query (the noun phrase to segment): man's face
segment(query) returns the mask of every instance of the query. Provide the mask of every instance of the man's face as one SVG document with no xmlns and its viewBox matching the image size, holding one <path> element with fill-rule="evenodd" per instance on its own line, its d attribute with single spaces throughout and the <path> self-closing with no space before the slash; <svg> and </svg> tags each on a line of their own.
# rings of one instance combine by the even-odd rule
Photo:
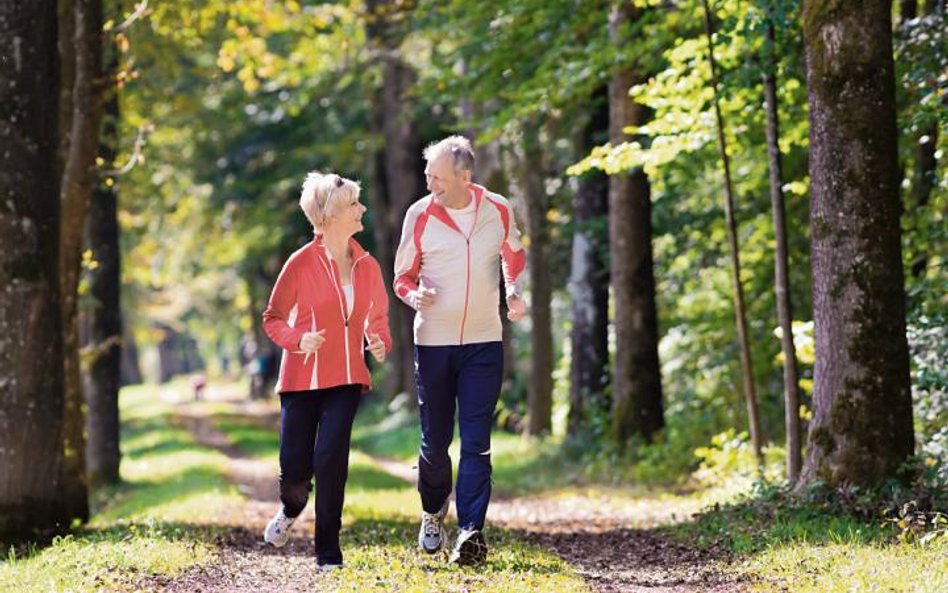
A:
<svg viewBox="0 0 948 593">
<path fill-rule="evenodd" d="M 437 199 L 442 200 L 446 197 L 450 199 L 465 195 L 467 191 L 467 180 L 465 175 L 457 173 L 454 168 L 452 155 L 446 153 L 440 155 L 428 163 L 425 170 L 427 188 Z"/>
</svg>

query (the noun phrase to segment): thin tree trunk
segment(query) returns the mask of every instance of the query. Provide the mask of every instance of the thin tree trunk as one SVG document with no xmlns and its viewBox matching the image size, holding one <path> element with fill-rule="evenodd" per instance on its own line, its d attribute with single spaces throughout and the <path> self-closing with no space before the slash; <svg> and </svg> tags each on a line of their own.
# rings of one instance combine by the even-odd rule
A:
<svg viewBox="0 0 948 593">
<path fill-rule="evenodd" d="M 138 359 L 137 345 L 135 341 L 134 336 L 127 324 L 123 323 L 123 337 L 122 337 L 120 382 L 120 386 L 139 384 L 143 381 L 142 375 Z M 121 317 L 126 318 L 124 310 Z"/>
<path fill-rule="evenodd" d="M 733 294 L 740 351 L 744 391 L 752 443 L 758 462 L 763 463 L 762 436 L 753 371 L 746 318 L 746 310 L 742 285 L 740 277 L 740 258 L 735 217 L 731 175 L 724 129 L 724 122 L 720 108 L 710 9 L 707 0 L 703 0 L 711 79 L 714 95 L 714 107 L 717 126 L 718 143 L 722 161 L 724 175 L 725 205 L 729 243 L 732 262 L 732 279 L 734 286 Z"/>
<path fill-rule="evenodd" d="M 59 122 L 58 173 L 57 179 L 61 179 L 68 158 L 69 142 L 72 127 L 73 105 L 73 94 L 75 79 L 75 26 L 75 0 L 57 0 L 58 22 L 58 37 L 57 41 L 60 59 L 60 83 L 58 113 Z"/>
<path fill-rule="evenodd" d="M 900 8 L 900 17 L 902 21 L 913 19 L 917 16 L 917 7 L 918 5 L 917 0 L 900 0 L 899 4 Z M 933 3 L 933 0 L 928 0 L 929 4 Z"/>
<path fill-rule="evenodd" d="M 102 0 L 75 0 L 75 79 L 73 87 L 73 107 L 68 155 L 64 168 L 61 189 L 62 208 L 60 258 L 62 307 L 63 311 L 65 389 L 64 414 L 65 423 L 64 442 L 63 490 L 74 517 L 86 522 L 89 515 L 87 482 L 85 462 L 85 420 L 79 362 L 78 321 L 78 289 L 83 229 L 97 175 L 95 160 L 98 153 L 100 125 L 102 113 Z"/>
<path fill-rule="evenodd" d="M 763 82 L 766 110 L 766 132 L 769 162 L 771 204 L 776 245 L 775 262 L 775 287 L 778 318 L 781 329 L 781 345 L 784 358 L 783 372 L 784 378 L 786 449 L 786 466 L 788 483 L 792 486 L 798 478 L 802 462 L 798 371 L 792 331 L 792 308 L 790 292 L 785 204 L 782 188 L 782 165 L 779 144 L 779 120 L 777 96 L 775 31 L 771 12 L 766 29 L 767 49 L 765 71 Z"/>
<path fill-rule="evenodd" d="M 653 441 L 664 426 L 660 365 L 658 354 L 658 328 L 655 294 L 650 192 L 649 179 L 640 167 L 627 175 L 612 175 L 609 181 L 609 221 L 611 276 L 615 306 L 615 334 L 616 340 L 613 384 L 612 437 L 619 446 L 623 446 L 634 436 Z M 610 141 L 614 145 L 633 140 L 625 131 L 625 127 L 645 124 L 649 117 L 647 109 L 628 98 L 628 91 L 631 86 L 644 80 L 644 73 L 635 71 L 632 66 L 623 66 L 614 72 L 609 86 L 610 122 Z M 621 36 L 624 26 L 638 19 L 641 13 L 631 3 L 618 3 L 611 9 L 609 27 L 614 46 L 619 46 L 627 42 Z"/>
<path fill-rule="evenodd" d="M 916 139 L 915 154 L 915 173 L 912 187 L 913 207 L 924 211 L 929 205 L 931 195 L 937 184 L 937 167 L 936 150 L 938 138 L 938 127 L 937 122 L 932 124 Z M 928 268 L 929 258 L 927 253 L 923 252 L 916 257 L 911 266 L 912 275 L 916 278 L 924 278 Z"/>
<path fill-rule="evenodd" d="M 531 298 L 531 322 L 530 345 L 531 376 L 528 388 L 528 416 L 526 430 L 527 434 L 534 436 L 550 433 L 552 426 L 552 378 L 553 364 L 551 302 L 552 288 L 548 269 L 550 240 L 548 219 L 549 203 L 544 186 L 542 161 L 543 157 L 539 136 L 539 127 L 532 122 L 523 126 L 524 158 L 521 167 L 528 218 L 527 223 L 531 247 L 527 251 Z"/>
<path fill-rule="evenodd" d="M 803 21 L 810 115 L 811 224 L 816 361 L 814 371 L 814 416 L 809 428 L 809 445 L 798 488 L 817 479 L 833 487 L 844 483 L 870 487 L 890 478 L 913 451 L 914 441 L 905 317 L 904 279 L 901 257 L 899 175 L 891 13 L 890 0 L 865 1 L 858 6 L 816 0 L 804 4 Z"/>
<path fill-rule="evenodd" d="M 934 121 L 923 130 L 915 140 L 915 164 L 911 195 L 913 199 L 912 207 L 925 212 L 929 204 L 931 193 L 937 185 L 937 166 L 936 151 L 939 131 L 938 122 Z M 923 251 L 916 256 L 911 265 L 912 276 L 916 278 L 924 278 L 927 271 L 929 259 L 928 254 Z M 902 4 L 903 8 L 902 19 L 915 18 L 915 2 L 906 2 Z M 928 0 L 924 6 L 925 15 L 931 15 L 945 8 L 933 0 Z"/>
<path fill-rule="evenodd" d="M 0 79 L 0 196 L 0 289 L 3 293 L 0 303 L 0 371 L 0 539 L 30 535 L 33 529 L 68 528 L 69 515 L 61 493 L 63 407 L 62 324 L 58 285 L 59 154 L 58 120 L 48 114 L 57 113 L 59 97 L 56 5 L 50 2 L 1 2 L 0 11 Z"/>
<path fill-rule="evenodd" d="M 117 214 L 117 196 L 115 186 L 100 181 L 91 204 L 86 229 L 86 244 L 99 266 L 90 273 L 89 295 L 94 303 L 92 309 L 82 315 L 86 320 L 88 341 L 83 344 L 83 349 L 92 355 L 84 376 L 85 396 L 88 412 L 86 461 L 90 487 L 119 482 L 120 448 L 120 427 L 118 402 L 121 368 L 122 328 L 120 298 L 120 262 L 119 229 Z M 104 163 L 109 164 L 115 160 L 118 137 L 117 130 L 119 112 L 117 92 L 113 89 L 105 106 L 107 114 L 100 151 Z"/>
<path fill-rule="evenodd" d="M 609 271 L 603 256 L 607 240 L 607 229 L 598 230 L 598 223 L 607 222 L 609 186 L 608 177 L 600 171 L 586 173 L 579 180 L 579 188 L 573 200 L 575 229 L 573 234 L 571 272 L 569 287 L 572 299 L 572 318 L 570 374 L 570 403 L 567 421 L 567 433 L 572 436 L 578 435 L 585 427 L 590 413 L 588 407 L 604 407 L 605 389 L 608 383 L 608 299 Z M 579 153 L 585 154 L 608 139 L 609 125 L 608 87 L 603 87 L 594 94 L 593 112 L 580 140 Z"/>
</svg>

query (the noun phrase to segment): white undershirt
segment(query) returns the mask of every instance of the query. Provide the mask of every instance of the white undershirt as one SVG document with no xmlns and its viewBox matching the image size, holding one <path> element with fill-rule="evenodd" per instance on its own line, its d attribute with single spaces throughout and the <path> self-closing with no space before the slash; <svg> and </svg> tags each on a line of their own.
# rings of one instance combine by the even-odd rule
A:
<svg viewBox="0 0 948 593">
<path fill-rule="evenodd" d="M 346 284 L 342 286 L 346 300 L 347 307 L 348 311 L 352 311 L 353 304 L 354 300 L 354 295 L 353 288 L 352 284 Z"/>
<path fill-rule="evenodd" d="M 472 197 L 467 206 L 459 209 L 449 208 L 444 208 L 466 238 L 469 237 L 475 221 L 476 215 L 476 200 Z"/>
</svg>

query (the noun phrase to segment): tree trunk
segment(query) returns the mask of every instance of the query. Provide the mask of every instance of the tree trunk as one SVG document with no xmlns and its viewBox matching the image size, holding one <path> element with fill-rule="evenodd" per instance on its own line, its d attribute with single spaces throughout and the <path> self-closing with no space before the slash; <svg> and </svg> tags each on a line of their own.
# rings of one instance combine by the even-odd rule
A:
<svg viewBox="0 0 948 593">
<path fill-rule="evenodd" d="M 75 0 L 75 33 L 74 42 L 75 78 L 73 86 L 70 140 L 61 185 L 62 217 L 60 223 L 60 289 L 62 297 L 64 386 L 64 442 L 63 491 L 73 517 L 86 521 L 89 515 L 88 496 L 85 462 L 85 418 L 80 373 L 78 331 L 78 306 L 77 302 L 83 229 L 97 175 L 95 159 L 98 153 L 100 124 L 102 112 L 102 0 Z"/>
<path fill-rule="evenodd" d="M 788 250 L 784 195 L 782 191 L 782 165 L 779 144 L 779 119 L 777 97 L 775 32 L 772 14 L 768 14 L 768 21 L 766 30 L 767 46 L 765 73 L 763 78 L 766 112 L 766 134 L 769 160 L 770 192 L 776 246 L 775 261 L 775 288 L 778 317 L 781 330 L 781 345 L 784 358 L 783 372 L 784 378 L 786 449 L 786 465 L 788 484 L 793 485 L 798 478 L 802 462 L 802 451 L 800 427 L 798 370 L 792 331 L 792 311 L 788 270 Z"/>
<path fill-rule="evenodd" d="M 123 386 L 143 383 L 143 379 L 138 359 L 137 345 L 133 333 L 126 323 L 122 324 L 123 332 L 121 354 L 121 360 L 120 385 Z M 123 313 L 122 318 L 128 318 Z"/>
<path fill-rule="evenodd" d="M 915 139 L 915 164 L 911 195 L 913 199 L 912 207 L 922 211 L 927 209 L 931 194 L 938 182 L 936 152 L 939 129 L 937 121 L 932 121 Z M 927 271 L 929 259 L 928 254 L 922 250 L 913 260 L 911 266 L 912 276 L 916 278 L 924 278 Z M 903 2 L 902 20 L 916 17 L 914 2 Z M 923 7 L 926 15 L 934 14 L 939 10 L 944 10 L 944 5 L 940 5 L 934 0 L 928 0 Z"/>
<path fill-rule="evenodd" d="M 86 244 L 99 266 L 90 272 L 89 295 L 93 302 L 92 309 L 84 313 L 87 340 L 82 348 L 91 355 L 84 377 L 85 399 L 88 408 L 86 461 L 90 487 L 119 482 L 120 448 L 120 426 L 118 400 L 121 368 L 122 330 L 120 298 L 120 254 L 116 187 L 100 181 L 91 204 L 86 226 Z M 107 117 L 100 150 L 100 155 L 107 166 L 115 160 L 116 154 L 119 111 L 117 94 L 113 91 L 110 95 L 106 107 Z"/>
<path fill-rule="evenodd" d="M 62 327 L 58 285 L 58 221 L 60 213 L 58 175 L 58 120 L 48 115 L 57 112 L 59 86 L 56 4 L 49 2 L 4 2 L 0 4 L 0 54 L 6 57 L 0 61 L 0 196 L 0 290 L 4 292 L 0 306 L 0 404 L 0 539 L 29 535 L 33 529 L 68 528 L 68 514 L 61 492 L 63 405 Z"/>
<path fill-rule="evenodd" d="M 553 366 L 551 304 L 552 287 L 548 268 L 550 239 L 547 215 L 549 210 L 549 204 L 544 185 L 542 160 L 543 156 L 539 136 L 539 127 L 533 123 L 527 123 L 523 128 L 524 159 L 521 165 L 524 192 L 528 215 L 527 225 L 531 247 L 527 251 L 531 298 L 531 320 L 530 345 L 531 375 L 528 387 L 528 415 L 526 431 L 531 437 L 550 433 L 552 426 L 552 376 Z"/>
<path fill-rule="evenodd" d="M 912 207 L 923 211 L 928 208 L 931 195 L 937 184 L 937 166 L 936 151 L 939 129 L 937 123 L 933 123 L 916 139 L 915 154 L 915 172 L 911 194 L 913 198 Z M 914 278 L 924 278 L 928 268 L 929 259 L 928 254 L 923 251 L 912 262 L 911 271 Z"/>
<path fill-rule="evenodd" d="M 573 200 L 575 229 L 573 234 L 571 272 L 569 287 L 572 300 L 572 317 L 570 375 L 570 403 L 567 422 L 567 433 L 576 437 L 586 426 L 589 414 L 588 407 L 605 408 L 605 389 L 608 383 L 608 299 L 609 271 L 603 256 L 608 239 L 605 229 L 598 228 L 600 224 L 608 221 L 609 178 L 601 171 L 592 171 L 580 177 L 578 190 Z M 603 87 L 594 94 L 591 117 L 580 140 L 579 154 L 587 154 L 596 146 L 608 141 L 609 124 L 608 87 Z"/>
<path fill-rule="evenodd" d="M 633 435 L 652 442 L 664 425 L 660 366 L 658 354 L 658 327 L 656 310 L 649 180 L 639 167 L 627 175 L 613 175 L 609 181 L 609 210 L 611 277 L 614 298 L 616 347 L 613 380 L 612 436 L 619 446 L 624 446 Z M 633 139 L 623 130 L 628 126 L 644 124 L 648 118 L 647 108 L 631 101 L 628 95 L 629 87 L 644 80 L 644 75 L 628 65 L 614 71 L 609 87 L 610 123 L 610 140 L 613 146 Z M 641 12 L 630 3 L 620 3 L 613 6 L 609 19 L 610 36 L 614 45 L 620 46 L 626 42 L 621 36 L 623 27 L 639 18 Z"/>
<path fill-rule="evenodd" d="M 390 198 L 387 211 L 378 213 L 379 222 L 387 220 L 390 238 L 389 249 L 394 255 L 401 234 L 403 218 L 409 206 L 424 195 L 425 191 L 422 145 L 413 111 L 414 103 L 408 93 L 415 80 L 414 70 L 404 61 L 398 50 L 404 32 L 399 29 L 403 19 L 392 18 L 394 13 L 410 10 L 389 0 L 372 0 L 367 3 L 368 35 L 372 41 L 382 70 L 381 115 L 381 135 L 383 139 L 383 157 L 385 184 Z M 394 350 L 395 358 L 391 363 L 398 380 L 392 384 L 398 391 L 415 395 L 414 362 L 411 349 Z M 414 312 L 394 296 L 393 288 L 389 282 L 389 294 L 393 304 L 390 315 L 395 336 L 412 344 Z M 393 271 L 394 261 L 382 265 Z"/>
<path fill-rule="evenodd" d="M 720 108 L 710 9 L 707 0 L 703 0 L 709 62 L 711 74 L 711 83 L 714 95 L 714 105 L 717 127 L 718 144 L 723 166 L 724 180 L 726 220 L 732 264 L 733 297 L 740 350 L 743 384 L 752 443 L 758 462 L 763 465 L 763 438 L 759 416 L 746 317 L 746 310 L 741 279 L 740 253 L 737 238 L 737 226 L 734 214 L 734 202 L 729 161 L 725 136 L 723 117 Z"/>
<path fill-rule="evenodd" d="M 891 477 L 913 451 L 914 442 L 900 236 L 899 174 L 890 1 L 875 0 L 855 6 L 819 1 L 805 3 L 803 13 L 810 116 L 811 225 L 816 361 L 814 371 L 814 417 L 810 424 L 809 446 L 799 484 L 820 480 L 833 487 L 844 483 L 866 486 L 876 485 Z"/>
</svg>

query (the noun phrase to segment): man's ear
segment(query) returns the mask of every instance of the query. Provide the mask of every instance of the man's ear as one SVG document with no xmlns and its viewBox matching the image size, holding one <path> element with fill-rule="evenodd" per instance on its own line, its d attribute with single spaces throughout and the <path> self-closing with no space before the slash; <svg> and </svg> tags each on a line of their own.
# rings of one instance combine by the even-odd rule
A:
<svg viewBox="0 0 948 593">
<path fill-rule="evenodd" d="M 464 181 L 468 183 L 472 181 L 472 171 L 466 169 L 461 171 L 461 174 Z"/>
</svg>

